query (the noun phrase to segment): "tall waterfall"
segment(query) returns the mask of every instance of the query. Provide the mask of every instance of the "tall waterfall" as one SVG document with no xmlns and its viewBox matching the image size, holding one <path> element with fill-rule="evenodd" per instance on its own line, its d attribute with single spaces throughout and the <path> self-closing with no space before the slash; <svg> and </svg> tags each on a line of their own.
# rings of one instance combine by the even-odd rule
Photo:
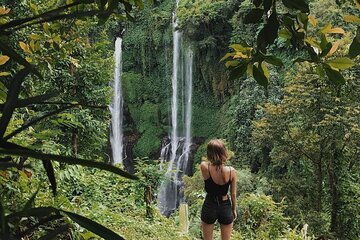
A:
<svg viewBox="0 0 360 240">
<path fill-rule="evenodd" d="M 172 127 L 169 141 L 164 141 L 161 151 L 161 161 L 165 161 L 169 162 L 165 178 L 160 187 L 158 196 L 160 212 L 164 215 L 168 216 L 178 207 L 179 203 L 183 201 L 183 189 L 182 178 L 188 168 L 188 162 L 190 153 L 191 141 L 192 97 L 192 91 L 193 53 L 190 48 L 183 50 L 182 33 L 176 29 L 177 25 L 176 17 L 174 13 L 173 28 L 173 58 L 172 87 L 171 110 L 171 123 Z"/>
<path fill-rule="evenodd" d="M 191 131 L 192 109 L 192 96 L 193 88 L 192 84 L 193 80 L 193 53 L 191 49 L 188 49 L 185 60 L 185 74 L 186 72 L 185 79 L 186 96 L 185 115 L 185 153 L 184 151 L 186 161 L 183 162 L 187 163 L 189 159 L 189 158 L 191 142 Z"/>
<path fill-rule="evenodd" d="M 113 100 L 110 106 L 111 116 L 112 114 L 111 131 L 110 139 L 112 150 L 112 155 L 113 163 L 122 163 L 123 155 L 123 131 L 122 127 L 123 123 L 123 100 L 121 84 L 122 64 L 122 39 L 119 37 L 117 37 L 115 42 L 115 46 L 114 63 L 115 61 L 114 79 L 112 85 L 114 93 L 113 94 Z"/>
</svg>

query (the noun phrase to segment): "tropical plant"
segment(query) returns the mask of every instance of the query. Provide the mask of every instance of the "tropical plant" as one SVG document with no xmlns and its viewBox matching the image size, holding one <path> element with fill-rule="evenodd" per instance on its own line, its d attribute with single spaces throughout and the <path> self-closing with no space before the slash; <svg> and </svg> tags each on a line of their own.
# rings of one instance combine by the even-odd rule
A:
<svg viewBox="0 0 360 240">
<path fill-rule="evenodd" d="M 138 178 L 116 167 L 107 164 L 69 156 L 45 153 L 30 144 L 24 145 L 18 136 L 25 136 L 32 127 L 48 118 L 71 108 L 79 107 L 85 104 L 65 102 L 51 103 L 46 101 L 56 97 L 61 97 L 58 93 L 47 90 L 42 94 L 31 96 L 25 86 L 30 77 L 34 80 L 43 82 L 44 87 L 47 81 L 43 76 L 42 72 L 37 66 L 32 64 L 33 59 L 29 57 L 23 57 L 17 49 L 14 36 L 17 32 L 36 26 L 42 26 L 38 34 L 30 34 L 31 41 L 27 43 L 20 41 L 19 45 L 25 54 L 31 54 L 42 47 L 51 46 L 57 51 L 61 51 L 61 39 L 59 35 L 53 34 L 49 41 L 41 41 L 42 35 L 51 34 L 51 29 L 61 29 L 59 22 L 65 23 L 70 20 L 97 17 L 99 25 L 103 23 L 113 15 L 119 20 L 132 19 L 130 12 L 133 8 L 143 8 L 143 2 L 139 0 L 133 1 L 119 1 L 71 0 L 65 2 L 59 1 L 51 10 L 41 9 L 34 3 L 29 3 L 34 16 L 11 18 L 11 9 L 6 7 L 0 7 L 0 52 L 1 77 L 0 88 L 0 107 L 1 111 L 0 128 L 0 154 L 4 156 L 0 160 L 0 168 L 3 174 L 14 171 L 14 168 L 23 169 L 32 167 L 27 163 L 32 159 L 40 160 L 45 170 L 54 195 L 57 193 L 57 183 L 54 172 L 53 160 L 62 164 L 79 165 L 105 170 L 130 179 Z M 43 224 L 67 217 L 82 226 L 92 231 L 105 239 L 123 239 L 118 234 L 83 216 L 70 212 L 52 207 L 32 207 L 38 191 L 36 191 L 27 202 L 24 202 L 21 211 L 11 212 L 4 208 L 4 204 L 0 198 L 0 235 L 2 239 L 20 238 L 33 231 Z M 48 105 L 57 105 L 56 110 L 51 110 L 34 119 L 28 119 L 21 125 L 15 122 L 19 109 L 28 108 L 36 110 L 35 106 Z M 44 239 L 52 238 L 68 229 L 70 225 L 66 223 L 62 223 L 45 233 Z M 38 219 L 37 223 L 23 228 L 19 228 L 21 222 L 24 217 Z M 62 119 L 62 124 L 72 127 L 74 122 Z M 72 62 L 76 66 L 76 59 Z"/>
<path fill-rule="evenodd" d="M 311 64 L 301 64 L 301 70 L 283 87 L 284 97 L 277 103 L 266 103 L 258 110 L 263 112 L 262 117 L 253 122 L 252 142 L 254 147 L 260 149 L 264 146 L 268 146 L 270 150 L 268 154 L 268 161 L 261 161 L 261 170 L 265 170 L 268 174 L 274 176 L 273 184 L 279 189 L 273 192 L 274 197 L 288 196 L 289 209 L 294 217 L 304 211 L 308 211 L 303 218 L 305 222 L 309 223 L 310 227 L 319 226 L 316 230 L 320 233 L 325 233 L 328 225 L 331 232 L 341 239 L 348 235 L 343 231 L 345 227 L 340 219 L 347 219 L 344 213 L 345 209 L 351 206 L 347 195 L 350 188 L 357 197 L 357 189 L 349 186 L 356 183 L 351 179 L 358 177 L 357 166 L 352 163 L 358 148 L 354 143 L 358 138 L 359 120 L 352 114 L 358 111 L 358 99 L 359 89 L 353 86 L 358 84 L 357 78 L 352 75 L 348 75 L 349 83 L 339 91 L 334 85 L 329 85 L 322 81 L 317 74 L 311 73 Z M 359 219 L 353 218 L 346 226 L 351 226 Z M 359 231 L 355 226 L 349 233 Z M 304 196 L 303 192 L 312 192 Z M 302 200 L 298 201 L 301 195 Z"/>
<path fill-rule="evenodd" d="M 359 28 L 349 50 L 348 57 L 334 57 L 332 56 L 339 46 L 339 42 L 331 42 L 328 35 L 342 35 L 346 33 L 341 27 L 335 27 L 330 23 L 326 23 L 319 27 L 317 19 L 310 12 L 309 2 L 302 0 L 297 0 L 293 1 L 289 0 L 253 0 L 254 7 L 247 12 L 243 20 L 244 24 L 253 24 L 264 23 L 261 29 L 256 36 L 256 44 L 251 45 L 247 43 L 235 44 L 229 45 L 233 51 L 226 54 L 221 61 L 231 58 L 225 64 L 230 71 L 229 79 L 232 80 L 238 78 L 247 73 L 248 77 L 253 77 L 259 85 L 268 88 L 270 75 L 268 68 L 268 64 L 280 67 L 284 65 L 281 59 L 272 54 L 268 53 L 274 43 L 280 40 L 285 44 L 307 55 L 306 57 L 299 57 L 293 60 L 294 63 L 306 61 L 312 64 L 318 75 L 323 79 L 327 79 L 329 83 L 339 86 L 344 84 L 345 80 L 340 71 L 347 69 L 355 65 L 351 58 L 355 58 L 360 52 Z M 346 21 L 359 23 L 359 19 L 351 14 L 344 17 Z M 358 0 L 355 0 L 356 7 L 360 10 L 360 4 Z"/>
</svg>

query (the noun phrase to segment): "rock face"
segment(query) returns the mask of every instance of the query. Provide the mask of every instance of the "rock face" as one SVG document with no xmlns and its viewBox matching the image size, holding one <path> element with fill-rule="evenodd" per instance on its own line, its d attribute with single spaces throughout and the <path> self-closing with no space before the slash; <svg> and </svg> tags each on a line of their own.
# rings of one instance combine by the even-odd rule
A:
<svg viewBox="0 0 360 240">
<path fill-rule="evenodd" d="M 125 104 L 124 107 L 124 122 L 126 123 L 126 127 L 127 127 L 124 132 L 124 158 L 123 162 L 124 168 L 128 173 L 135 174 L 134 161 L 135 155 L 134 157 L 133 149 L 136 143 L 140 137 L 140 135 L 136 130 L 136 126 L 134 121 L 130 113 L 129 108 L 127 104 Z"/>
<path fill-rule="evenodd" d="M 170 187 L 166 187 L 175 195 L 170 197 L 174 207 L 164 215 L 169 215 L 181 202 L 183 193 L 181 192 L 183 174 L 192 175 L 194 170 L 194 163 L 201 160 L 194 158 L 198 149 L 209 136 L 216 135 L 221 123 L 220 108 L 224 100 L 230 93 L 224 66 L 217 61 L 223 52 L 218 45 L 200 44 L 198 39 L 192 39 L 187 32 L 183 32 L 176 26 L 176 17 L 171 22 L 174 4 L 169 1 L 162 1 L 158 6 L 161 17 L 140 23 L 130 24 L 123 35 L 123 54 L 124 64 L 122 78 L 124 101 L 124 155 L 123 164 L 126 171 L 134 174 L 134 159 L 146 157 L 150 159 L 169 162 L 168 175 Z"/>
<path fill-rule="evenodd" d="M 124 141 L 124 154 L 125 158 L 123 160 L 124 169 L 128 172 L 132 174 L 134 174 L 135 173 L 134 162 L 135 157 L 133 151 L 133 149 L 136 143 L 140 137 L 140 134 L 136 132 L 125 132 Z M 196 160 L 194 157 L 199 147 L 204 143 L 205 139 L 204 137 L 193 137 L 192 140 L 192 144 L 190 148 L 189 161 L 186 168 L 186 175 L 191 176 L 193 175 L 193 165 Z M 156 160 L 160 159 L 161 153 L 161 149 L 159 148 L 160 149 L 148 158 L 155 160 Z M 168 143 L 169 143 L 169 139 L 166 135 L 162 140 L 162 145 Z M 108 152 L 110 153 L 111 152 L 110 148 L 110 144 Z"/>
<path fill-rule="evenodd" d="M 140 137 L 138 133 L 134 132 L 129 135 L 125 136 L 124 141 L 125 148 L 124 149 L 125 155 L 125 159 L 123 160 L 123 164 L 126 171 L 132 174 L 134 174 L 135 173 L 134 162 L 133 148 L 139 138 Z"/>
<path fill-rule="evenodd" d="M 192 141 L 188 154 L 186 151 L 186 143 L 185 138 L 180 138 L 177 145 L 175 159 L 171 160 L 172 143 L 170 137 L 165 137 L 162 142 L 162 146 L 160 154 L 160 158 L 161 162 L 166 162 L 167 169 L 164 180 L 161 185 L 159 189 L 158 198 L 158 205 L 160 212 L 164 215 L 168 217 L 185 201 L 184 196 L 184 185 L 182 179 L 184 175 L 192 176 L 193 172 L 194 155 L 198 148 L 200 146 L 204 139 L 198 138 L 194 138 L 194 142 Z"/>
</svg>

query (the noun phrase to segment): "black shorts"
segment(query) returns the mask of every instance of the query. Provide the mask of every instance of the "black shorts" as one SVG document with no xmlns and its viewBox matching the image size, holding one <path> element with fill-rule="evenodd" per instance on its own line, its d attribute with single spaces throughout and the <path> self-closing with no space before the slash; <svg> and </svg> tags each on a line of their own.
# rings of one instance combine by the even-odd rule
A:
<svg viewBox="0 0 360 240">
<path fill-rule="evenodd" d="M 233 222 L 234 218 L 232 211 L 231 203 L 230 199 L 224 200 L 222 200 L 222 197 L 219 197 L 207 195 L 203 204 L 201 212 L 201 220 L 206 223 L 209 224 L 214 224 L 217 219 L 220 224 L 228 225 L 226 224 L 230 224 Z"/>
</svg>

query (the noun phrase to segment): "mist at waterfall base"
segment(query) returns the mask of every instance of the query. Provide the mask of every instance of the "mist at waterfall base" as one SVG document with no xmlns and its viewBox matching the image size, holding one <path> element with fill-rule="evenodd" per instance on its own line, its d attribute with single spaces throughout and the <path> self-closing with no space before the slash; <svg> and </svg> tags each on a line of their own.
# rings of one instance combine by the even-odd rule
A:
<svg viewBox="0 0 360 240">
<path fill-rule="evenodd" d="M 182 32 L 175 31 L 177 23 L 174 19 L 173 25 L 174 31 L 173 36 L 173 62 L 171 112 L 171 132 L 169 137 L 163 141 L 160 158 L 163 163 L 168 162 L 165 179 L 161 184 L 158 195 L 158 206 L 160 211 L 163 215 L 168 216 L 177 209 L 180 203 L 184 201 L 183 185 L 182 178 L 185 174 L 188 175 L 191 171 L 191 166 L 189 166 L 189 161 L 191 142 L 192 95 L 193 67 L 193 54 L 190 48 L 184 49 L 182 41 Z M 121 84 L 122 64 L 122 40 L 119 36 L 115 42 L 115 47 L 114 60 L 115 64 L 114 71 L 114 80 L 112 81 L 113 95 L 113 99 L 110 108 L 112 119 L 111 123 L 110 140 L 112 151 L 112 164 L 122 163 L 124 147 L 123 140 L 123 100 Z"/>
<path fill-rule="evenodd" d="M 158 206 L 160 211 L 163 215 L 168 216 L 177 209 L 180 203 L 184 201 L 184 197 L 182 177 L 189 172 L 190 167 L 188 166 L 190 153 L 191 141 L 191 129 L 192 107 L 192 96 L 193 54 L 190 48 L 184 50 L 182 45 L 182 36 L 181 32 L 174 30 L 173 37 L 173 63 L 172 86 L 171 117 L 171 135 L 164 141 L 163 141 L 160 158 L 162 162 L 168 162 L 168 167 L 165 175 L 165 179 L 161 184 L 158 195 Z M 176 29 L 177 22 L 174 20 L 172 29 Z"/>
<path fill-rule="evenodd" d="M 114 71 L 114 80 L 112 81 L 113 93 L 113 98 L 112 102 L 110 106 L 111 117 L 112 117 L 111 123 L 110 140 L 112 151 L 112 163 L 114 164 L 118 163 L 122 163 L 123 155 L 123 100 L 121 84 L 122 64 L 122 38 L 117 37 L 115 43 L 115 47 L 114 60 L 115 64 Z"/>
</svg>

